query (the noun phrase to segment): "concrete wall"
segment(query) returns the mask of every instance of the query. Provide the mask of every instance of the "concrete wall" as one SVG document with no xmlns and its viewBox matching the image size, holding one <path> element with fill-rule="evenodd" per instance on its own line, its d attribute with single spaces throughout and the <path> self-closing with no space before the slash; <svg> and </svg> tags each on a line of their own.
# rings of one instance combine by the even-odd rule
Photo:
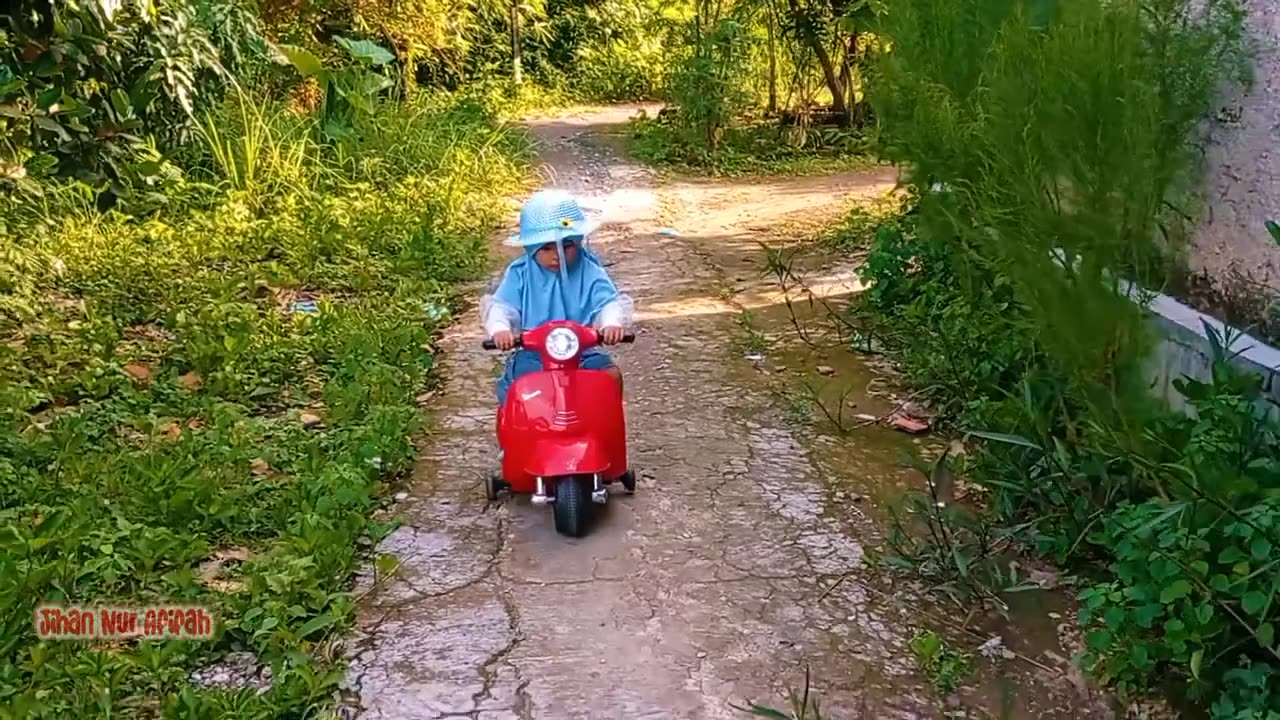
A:
<svg viewBox="0 0 1280 720">
<path fill-rule="evenodd" d="M 1208 322 L 1225 341 L 1226 333 L 1224 324 L 1167 296 L 1157 295 L 1148 307 L 1153 321 L 1163 339 L 1157 346 L 1150 364 L 1154 393 L 1168 401 L 1171 407 L 1185 411 L 1190 410 L 1185 400 L 1173 385 L 1173 380 L 1187 376 L 1208 381 L 1211 371 L 1212 349 L 1203 323 Z M 1280 351 L 1248 335 L 1239 335 L 1230 348 L 1241 351 L 1233 363 L 1241 369 L 1259 374 L 1264 378 L 1265 405 L 1273 418 L 1280 419 Z"/>
<path fill-rule="evenodd" d="M 1266 220 L 1280 221 L 1280 0 L 1241 0 L 1248 14 L 1247 27 L 1255 52 L 1253 87 L 1227 93 L 1222 99 L 1217 117 L 1210 122 L 1205 170 L 1207 174 L 1200 220 L 1192 235 L 1189 261 L 1194 271 L 1208 273 L 1215 281 L 1224 282 L 1232 270 L 1249 274 L 1273 288 L 1280 288 L 1280 249 L 1263 227 Z"/>
</svg>

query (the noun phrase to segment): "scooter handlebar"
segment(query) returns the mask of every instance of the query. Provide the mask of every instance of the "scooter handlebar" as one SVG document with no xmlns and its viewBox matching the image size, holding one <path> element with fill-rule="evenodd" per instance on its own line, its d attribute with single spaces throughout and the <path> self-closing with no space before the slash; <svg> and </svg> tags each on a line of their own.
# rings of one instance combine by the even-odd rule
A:
<svg viewBox="0 0 1280 720">
<path fill-rule="evenodd" d="M 482 347 L 486 350 L 498 350 L 497 346 L 493 339 L 492 338 L 482 341 Z M 626 333 L 621 340 L 622 343 L 634 343 L 636 336 L 632 333 Z M 516 337 L 514 347 L 518 348 L 523 347 L 523 342 L 521 337 Z"/>
<path fill-rule="evenodd" d="M 490 338 L 483 341 L 482 346 L 484 350 L 498 350 L 497 346 L 493 339 Z M 518 337 L 515 340 L 515 347 L 522 347 L 522 339 Z"/>
</svg>

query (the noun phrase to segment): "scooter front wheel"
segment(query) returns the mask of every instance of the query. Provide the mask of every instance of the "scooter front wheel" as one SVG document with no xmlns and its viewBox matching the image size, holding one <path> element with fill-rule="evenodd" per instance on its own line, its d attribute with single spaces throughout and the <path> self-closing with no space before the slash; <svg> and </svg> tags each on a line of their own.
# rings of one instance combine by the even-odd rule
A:
<svg viewBox="0 0 1280 720">
<path fill-rule="evenodd" d="M 556 531 L 560 534 L 575 538 L 582 537 L 585 533 L 591 507 L 589 482 L 591 478 L 577 477 L 565 477 L 555 483 L 554 519 Z"/>
</svg>

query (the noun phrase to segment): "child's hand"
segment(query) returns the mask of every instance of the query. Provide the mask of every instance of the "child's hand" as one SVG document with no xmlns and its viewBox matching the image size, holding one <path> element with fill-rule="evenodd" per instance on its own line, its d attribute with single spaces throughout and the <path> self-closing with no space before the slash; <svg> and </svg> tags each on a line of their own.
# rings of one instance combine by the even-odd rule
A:
<svg viewBox="0 0 1280 720">
<path fill-rule="evenodd" d="M 506 351 L 512 349 L 515 345 L 515 338 L 512 332 L 506 331 L 499 331 L 493 335 L 493 341 L 495 345 L 499 350 Z"/>
<path fill-rule="evenodd" d="M 600 332 L 601 340 L 606 345 L 614 345 L 620 343 L 624 337 L 626 333 L 624 328 L 617 326 L 604 327 Z"/>
</svg>

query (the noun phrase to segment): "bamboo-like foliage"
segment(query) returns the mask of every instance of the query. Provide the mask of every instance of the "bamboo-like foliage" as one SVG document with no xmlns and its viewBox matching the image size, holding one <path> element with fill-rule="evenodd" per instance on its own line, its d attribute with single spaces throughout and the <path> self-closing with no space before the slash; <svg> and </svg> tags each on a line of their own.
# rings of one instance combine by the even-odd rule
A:
<svg viewBox="0 0 1280 720">
<path fill-rule="evenodd" d="M 920 206 L 923 231 L 931 241 L 964 243 L 1010 278 L 1035 321 L 1038 341 L 1106 419 L 1119 423 L 1142 422 L 1135 409 L 1147 345 L 1140 311 L 1131 301 L 1124 278 L 1158 284 L 1176 247 L 1169 229 L 1179 221 L 1174 199 L 1193 166 L 1189 136 L 1239 49 L 1238 14 L 1231 2 L 1212 0 L 1196 13 L 1180 0 L 1056 3 L 1046 0 L 981 0 L 964 4 L 935 0 L 898 0 L 879 26 L 894 46 L 877 67 L 872 100 L 888 136 L 891 158 L 910 165 L 915 183 L 927 189 L 938 182 L 941 192 L 925 192 Z"/>
</svg>

